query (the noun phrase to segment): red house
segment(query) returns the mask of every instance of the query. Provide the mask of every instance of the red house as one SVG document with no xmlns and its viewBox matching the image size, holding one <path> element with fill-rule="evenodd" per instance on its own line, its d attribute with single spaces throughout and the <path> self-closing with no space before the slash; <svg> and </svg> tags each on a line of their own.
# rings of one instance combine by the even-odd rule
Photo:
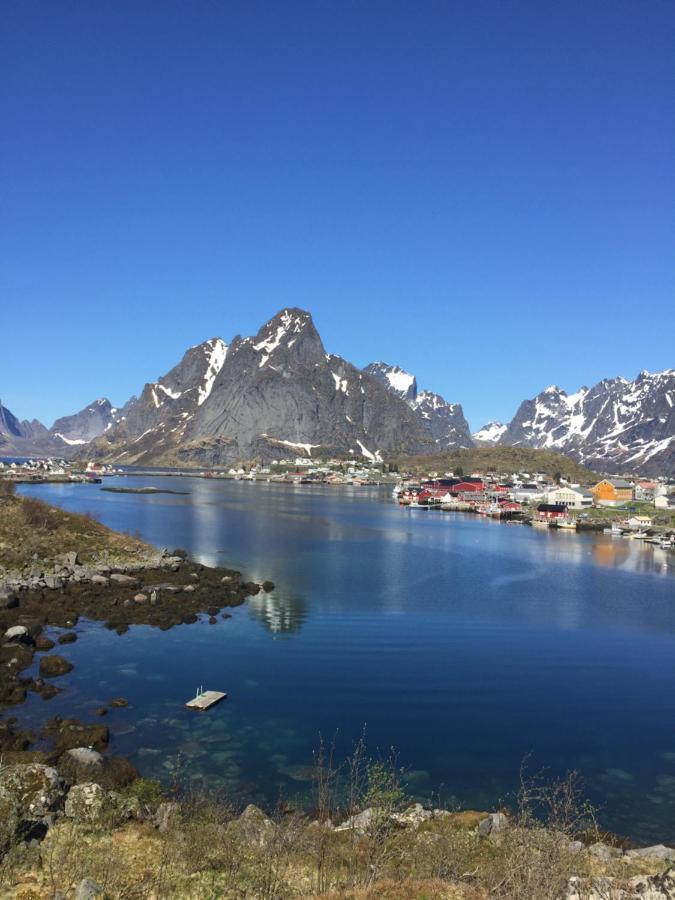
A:
<svg viewBox="0 0 675 900">
<path fill-rule="evenodd" d="M 562 504 L 555 504 L 541 503 L 537 508 L 537 512 L 538 518 L 546 520 L 553 520 L 562 517 L 566 517 L 567 513 L 567 507 Z"/>
</svg>

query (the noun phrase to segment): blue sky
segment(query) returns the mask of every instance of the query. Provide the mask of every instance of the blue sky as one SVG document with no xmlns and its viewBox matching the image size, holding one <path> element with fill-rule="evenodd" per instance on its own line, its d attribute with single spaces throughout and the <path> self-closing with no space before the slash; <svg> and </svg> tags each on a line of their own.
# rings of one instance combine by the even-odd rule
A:
<svg viewBox="0 0 675 900">
<path fill-rule="evenodd" d="M 472 427 L 512 416 L 518 403 L 554 381 L 569 390 L 604 377 L 675 366 L 675 4 L 657 1 L 398 2 L 394 0 L 286 2 L 5 0 L 0 31 L 0 330 L 0 398 L 16 415 L 50 421 L 104 394 L 118 404 L 172 366 L 188 346 L 215 335 L 249 334 L 286 304 L 310 309 L 328 350 L 361 365 L 382 358 L 416 372 L 419 384 L 462 402 Z"/>
</svg>

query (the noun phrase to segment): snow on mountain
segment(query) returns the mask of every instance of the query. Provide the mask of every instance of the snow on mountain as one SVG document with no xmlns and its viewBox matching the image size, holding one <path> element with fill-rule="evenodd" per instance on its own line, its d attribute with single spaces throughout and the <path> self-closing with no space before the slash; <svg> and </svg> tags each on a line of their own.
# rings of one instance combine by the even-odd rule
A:
<svg viewBox="0 0 675 900">
<path fill-rule="evenodd" d="M 283 458 L 292 454 L 329 455 L 349 453 L 379 459 L 383 453 L 428 452 L 433 444 L 411 407 L 370 374 L 360 371 L 340 357 L 327 353 L 308 311 L 287 307 L 262 326 L 254 337 L 234 337 L 228 346 L 218 338 L 188 350 L 179 365 L 153 383 L 147 384 L 125 421 L 103 436 L 95 449 L 99 455 L 112 456 L 124 462 L 167 460 L 212 465 L 256 458 L 266 460 Z"/>
<path fill-rule="evenodd" d="M 56 439 L 71 447 L 84 445 L 102 435 L 120 420 L 121 411 L 112 405 L 107 398 L 99 398 L 79 412 L 56 420 L 50 430 L 50 434 Z"/>
<path fill-rule="evenodd" d="M 416 377 L 397 366 L 393 366 L 380 361 L 368 365 L 362 370 L 376 378 L 392 392 L 404 399 L 417 415 L 422 425 L 439 447 L 470 447 L 473 443 L 461 405 L 457 403 L 450 403 L 438 394 L 427 391 L 418 392 Z"/>
<path fill-rule="evenodd" d="M 634 470 L 649 473 L 672 473 L 675 469 L 675 369 L 668 369 L 658 373 L 640 372 L 633 382 L 624 378 L 605 379 L 591 388 L 583 387 L 571 395 L 553 384 L 535 397 L 522 403 L 513 419 L 499 439 L 499 443 L 552 449 L 570 455 L 589 466 L 611 471 Z"/>
<path fill-rule="evenodd" d="M 406 401 L 414 401 L 417 396 L 417 382 L 415 376 L 407 372 L 398 366 L 392 366 L 382 362 L 374 362 L 365 367 L 363 371 L 367 372 L 375 377 L 388 388 Z"/>
<path fill-rule="evenodd" d="M 485 425 L 479 431 L 472 433 L 472 438 L 477 442 L 494 444 L 498 443 L 500 439 L 507 429 L 507 425 L 495 421 L 491 421 Z"/>
</svg>

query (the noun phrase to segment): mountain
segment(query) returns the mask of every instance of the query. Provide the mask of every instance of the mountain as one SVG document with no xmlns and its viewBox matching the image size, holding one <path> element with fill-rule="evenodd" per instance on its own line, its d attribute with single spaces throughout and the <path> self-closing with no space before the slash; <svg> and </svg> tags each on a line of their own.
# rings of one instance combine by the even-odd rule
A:
<svg viewBox="0 0 675 900">
<path fill-rule="evenodd" d="M 637 471 L 647 474 L 672 474 L 675 470 L 675 368 L 656 373 L 642 372 L 632 381 L 620 377 L 602 380 L 592 388 L 583 387 L 571 395 L 553 384 L 535 397 L 522 403 L 500 439 L 499 444 L 546 448 L 564 453 L 592 468 L 610 472 Z"/>
<path fill-rule="evenodd" d="M 107 398 L 99 398 L 78 413 L 60 418 L 55 421 L 49 433 L 56 439 L 61 441 L 69 447 L 85 444 L 102 435 L 122 418 L 123 412 L 114 407 Z"/>
<path fill-rule="evenodd" d="M 37 420 L 28 421 L 28 420 L 21 421 L 0 402 L 0 456 L 19 456 L 47 455 L 57 453 L 55 442 L 44 425 Z"/>
<path fill-rule="evenodd" d="M 392 366 L 383 362 L 373 362 L 362 370 L 376 378 L 383 384 L 392 391 L 408 402 L 414 402 L 417 397 L 417 384 L 416 377 L 397 366 Z"/>
<path fill-rule="evenodd" d="M 373 376 L 391 392 L 402 398 L 415 412 L 422 427 L 439 447 L 472 447 L 473 443 L 468 424 L 464 417 L 461 405 L 457 403 L 450 403 L 438 394 L 427 391 L 418 392 L 416 377 L 397 366 L 392 366 L 381 361 L 369 364 L 362 370 Z"/>
<path fill-rule="evenodd" d="M 475 442 L 487 444 L 496 444 L 500 439 L 507 429 L 507 425 L 495 421 L 491 421 L 485 425 L 478 431 L 471 434 Z"/>
<path fill-rule="evenodd" d="M 326 351 L 309 313 L 292 307 L 277 314 L 252 337 L 237 336 L 228 344 L 217 337 L 190 349 L 176 367 L 155 382 L 147 384 L 125 418 L 88 448 L 88 453 L 125 462 L 164 462 L 216 465 L 256 458 L 263 460 L 316 455 L 350 454 L 376 459 L 395 452 L 428 452 L 433 446 L 428 433 L 409 404 L 380 383 L 379 379 Z"/>
</svg>

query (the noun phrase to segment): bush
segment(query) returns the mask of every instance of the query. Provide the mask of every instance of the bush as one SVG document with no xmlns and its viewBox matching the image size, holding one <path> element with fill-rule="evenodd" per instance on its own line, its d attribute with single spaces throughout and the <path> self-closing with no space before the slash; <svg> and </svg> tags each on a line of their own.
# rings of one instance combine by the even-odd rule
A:
<svg viewBox="0 0 675 900">
<path fill-rule="evenodd" d="M 16 485 L 13 481 L 4 479 L 0 479 L 0 499 L 6 499 L 15 496 L 16 492 Z"/>
</svg>

